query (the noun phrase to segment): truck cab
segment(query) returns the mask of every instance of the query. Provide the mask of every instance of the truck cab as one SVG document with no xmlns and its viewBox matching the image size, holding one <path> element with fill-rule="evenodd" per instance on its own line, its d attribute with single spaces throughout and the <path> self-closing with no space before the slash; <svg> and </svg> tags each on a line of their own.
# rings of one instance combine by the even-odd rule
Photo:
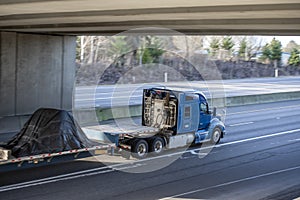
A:
<svg viewBox="0 0 300 200">
<path fill-rule="evenodd" d="M 210 111 L 206 97 L 203 93 L 195 91 L 189 91 L 175 90 L 163 88 L 151 88 L 143 90 L 142 115 L 142 122 L 141 126 L 145 127 L 145 131 L 132 132 L 129 134 L 114 134 L 115 138 L 118 142 L 118 146 L 124 149 L 130 149 L 133 157 L 140 158 L 146 157 L 148 153 L 156 155 L 161 153 L 165 149 L 169 149 L 186 146 L 195 143 L 210 142 L 214 144 L 218 143 L 225 134 L 225 127 L 220 118 Z M 121 135 L 123 137 L 117 137 Z"/>
</svg>

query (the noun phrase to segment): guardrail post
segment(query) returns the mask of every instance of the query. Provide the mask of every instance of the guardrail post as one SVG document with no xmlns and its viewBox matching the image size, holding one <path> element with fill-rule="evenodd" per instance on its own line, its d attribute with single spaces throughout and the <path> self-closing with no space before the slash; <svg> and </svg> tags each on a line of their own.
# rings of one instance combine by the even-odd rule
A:
<svg viewBox="0 0 300 200">
<path fill-rule="evenodd" d="M 114 156 L 114 147 L 112 145 L 111 149 L 111 153 L 110 151 L 111 156 Z"/>
</svg>

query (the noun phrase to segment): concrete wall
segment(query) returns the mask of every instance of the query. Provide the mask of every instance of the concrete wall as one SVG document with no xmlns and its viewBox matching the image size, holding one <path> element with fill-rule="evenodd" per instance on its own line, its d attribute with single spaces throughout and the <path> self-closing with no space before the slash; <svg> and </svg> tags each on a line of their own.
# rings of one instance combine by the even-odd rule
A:
<svg viewBox="0 0 300 200">
<path fill-rule="evenodd" d="M 24 121 L 23 116 L 30 115 L 37 109 L 41 107 L 47 107 L 71 110 L 72 106 L 72 94 L 75 72 L 76 38 L 71 36 L 60 36 L 16 33 L 10 32 L 0 32 L 0 122 L 0 132 L 8 131 L 15 126 L 22 125 Z M 17 123 L 16 116 L 20 118 Z"/>
</svg>

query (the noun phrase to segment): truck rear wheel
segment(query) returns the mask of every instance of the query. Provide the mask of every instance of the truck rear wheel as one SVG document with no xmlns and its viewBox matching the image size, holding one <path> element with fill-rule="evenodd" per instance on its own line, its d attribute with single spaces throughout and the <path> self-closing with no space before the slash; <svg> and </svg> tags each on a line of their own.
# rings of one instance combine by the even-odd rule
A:
<svg viewBox="0 0 300 200">
<path fill-rule="evenodd" d="M 148 152 L 148 143 L 143 139 L 137 139 L 135 140 L 134 140 L 131 146 L 131 152 L 133 153 L 131 153 L 134 158 L 136 158 L 141 159 L 146 157 Z"/>
<path fill-rule="evenodd" d="M 164 142 L 164 140 L 160 137 L 154 137 L 150 140 L 149 145 L 149 150 L 152 154 L 157 155 L 163 152 Z"/>
<path fill-rule="evenodd" d="M 211 143 L 213 144 L 218 144 L 220 140 L 221 136 L 221 129 L 217 127 L 215 128 L 214 129 L 212 133 L 211 139 Z"/>
</svg>

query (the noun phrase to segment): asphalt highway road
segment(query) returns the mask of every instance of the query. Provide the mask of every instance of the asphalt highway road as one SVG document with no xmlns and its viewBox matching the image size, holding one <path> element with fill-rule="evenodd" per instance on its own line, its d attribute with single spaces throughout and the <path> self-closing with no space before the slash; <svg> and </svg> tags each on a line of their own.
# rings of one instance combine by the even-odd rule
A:
<svg viewBox="0 0 300 200">
<path fill-rule="evenodd" d="M 208 97 L 223 97 L 240 96 L 256 94 L 261 94 L 282 92 L 295 91 L 300 91 L 300 77 L 282 77 L 278 78 L 267 78 L 245 79 L 232 80 L 208 81 L 204 82 L 202 81 L 180 82 L 159 83 L 151 84 L 125 84 L 109 85 L 87 86 L 77 86 L 73 94 L 74 108 L 79 108 L 102 107 L 102 108 L 126 105 L 139 105 L 142 101 L 142 89 L 151 87 L 164 86 L 174 88 L 183 88 L 189 90 L 197 90 L 203 92 Z"/>
<path fill-rule="evenodd" d="M 46 200 L 75 199 L 81 200 L 87 199 L 195 199 L 293 199 L 300 196 L 300 100 L 233 107 L 227 109 L 228 114 L 226 119 L 227 133 L 226 137 L 210 151 L 211 147 L 204 145 L 193 146 L 187 149 L 178 149 L 174 151 L 167 151 L 161 156 L 148 158 L 144 160 L 131 160 L 127 163 L 117 156 L 112 157 L 108 156 L 102 158 L 108 159 L 110 167 L 102 164 L 93 158 L 89 158 L 71 162 L 22 170 L 0 173 L 0 199 L 10 200 L 15 199 Z M 172 160 L 176 160 L 165 167 L 160 168 L 164 163 Z M 151 171 L 155 166 L 160 169 Z M 144 172 L 146 168 L 149 172 Z"/>
</svg>

